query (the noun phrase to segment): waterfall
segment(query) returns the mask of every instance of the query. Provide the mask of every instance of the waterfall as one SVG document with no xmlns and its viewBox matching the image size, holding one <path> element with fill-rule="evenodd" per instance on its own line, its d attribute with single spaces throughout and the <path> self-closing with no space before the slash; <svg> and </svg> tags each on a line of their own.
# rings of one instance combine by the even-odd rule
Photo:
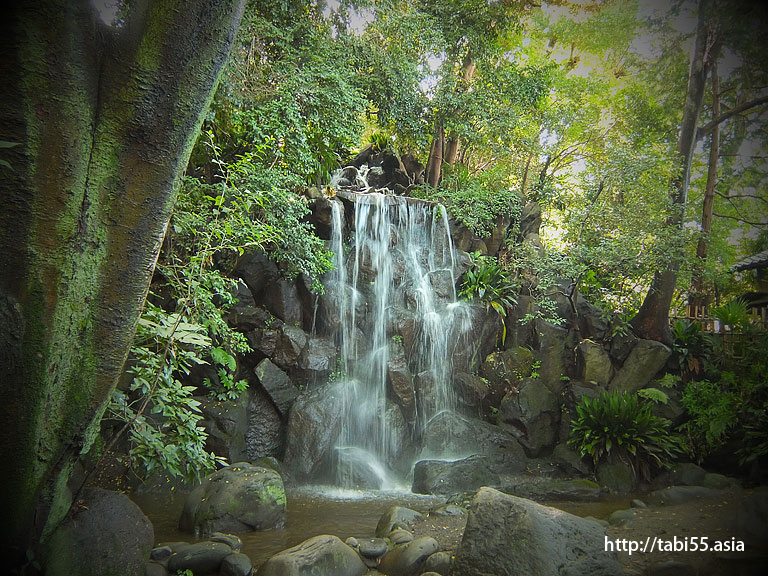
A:
<svg viewBox="0 0 768 576">
<path fill-rule="evenodd" d="M 343 202 L 336 198 L 332 207 L 332 232 L 330 247 L 334 255 L 336 268 L 326 280 L 338 319 L 335 337 L 340 351 L 341 376 L 339 387 L 343 413 L 341 428 L 335 448 L 335 473 L 337 484 L 350 487 L 362 483 L 387 488 L 398 482 L 392 468 L 418 440 L 427 422 L 439 412 L 455 409 L 456 399 L 452 384 L 454 352 L 457 346 L 465 346 L 471 322 L 466 306 L 456 300 L 456 256 L 444 207 L 397 196 L 373 193 L 348 195 L 354 202 L 354 224 L 346 231 Z M 400 371 L 399 388 L 393 389 L 392 369 L 396 363 Z"/>
</svg>

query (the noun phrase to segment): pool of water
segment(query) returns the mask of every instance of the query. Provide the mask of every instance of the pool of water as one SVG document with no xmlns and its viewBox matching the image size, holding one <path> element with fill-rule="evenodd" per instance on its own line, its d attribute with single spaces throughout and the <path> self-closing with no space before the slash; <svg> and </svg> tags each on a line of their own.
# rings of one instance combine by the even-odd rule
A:
<svg viewBox="0 0 768 576">
<path fill-rule="evenodd" d="M 392 505 L 401 505 L 423 512 L 444 502 L 443 498 L 416 495 L 409 492 L 364 492 L 321 487 L 307 487 L 288 491 L 285 528 L 239 535 L 243 543 L 243 552 L 250 557 L 256 568 L 277 552 L 296 545 L 309 538 L 322 534 L 333 534 L 344 540 L 350 536 L 363 537 L 373 537 L 380 516 Z M 170 494 L 147 493 L 130 495 L 153 523 L 156 542 L 187 541 L 196 541 L 193 535 L 178 530 L 178 523 L 186 497 L 184 493 Z"/>
</svg>

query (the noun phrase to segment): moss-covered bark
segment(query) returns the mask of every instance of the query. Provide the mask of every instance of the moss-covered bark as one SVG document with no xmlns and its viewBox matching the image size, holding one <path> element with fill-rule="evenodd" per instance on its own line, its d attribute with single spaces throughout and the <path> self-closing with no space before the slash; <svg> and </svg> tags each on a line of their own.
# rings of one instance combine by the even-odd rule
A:
<svg viewBox="0 0 768 576">
<path fill-rule="evenodd" d="M 102 23 L 89 2 L 39 1 L 22 2 L 5 18 L 0 43 L 1 94 L 0 139 L 21 143 L 2 156 L 14 167 L 0 174 L 5 206 L 0 214 L 0 443 L 4 544 L 11 543 L 21 554 L 53 528 L 70 505 L 66 482 L 73 460 L 90 448 L 93 432 L 127 354 L 173 204 L 175 183 L 184 168 L 242 14 L 244 0 L 169 0 L 132 2 L 122 25 L 114 28 Z"/>
</svg>

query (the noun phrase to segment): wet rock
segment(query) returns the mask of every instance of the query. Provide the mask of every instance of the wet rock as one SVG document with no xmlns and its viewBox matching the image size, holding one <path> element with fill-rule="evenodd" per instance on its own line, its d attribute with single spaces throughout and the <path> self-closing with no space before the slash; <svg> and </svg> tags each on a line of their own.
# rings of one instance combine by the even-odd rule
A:
<svg viewBox="0 0 768 576">
<path fill-rule="evenodd" d="M 627 526 L 632 523 L 633 520 L 637 518 L 638 515 L 636 509 L 627 509 L 625 510 L 619 510 L 615 511 L 609 515 L 608 520 L 608 524 L 616 526 Z"/>
<path fill-rule="evenodd" d="M 647 508 L 647 505 L 642 500 L 638 499 L 634 499 L 630 502 L 630 506 L 633 508 Z"/>
<path fill-rule="evenodd" d="M 525 471 L 527 458 L 522 447 L 513 436 L 496 426 L 480 420 L 464 417 L 456 413 L 446 411 L 437 415 L 427 424 L 423 439 L 423 446 L 420 459 L 449 458 L 459 458 L 477 454 L 487 456 L 498 468 L 498 472 L 511 473 Z"/>
<path fill-rule="evenodd" d="M 231 307 L 227 315 L 228 323 L 231 326 L 242 332 L 247 332 L 263 324 L 261 316 L 263 311 L 257 308 L 253 296 L 245 283 L 239 279 L 233 296 L 238 300 Z"/>
<path fill-rule="evenodd" d="M 613 369 L 609 354 L 602 345 L 590 340 L 585 340 L 580 342 L 576 349 L 576 364 L 577 376 L 580 380 L 597 382 L 598 384 L 607 385 L 610 381 L 613 375 Z"/>
<path fill-rule="evenodd" d="M 196 574 L 204 575 L 207 574 L 218 574 L 222 562 L 225 558 L 233 553 L 231 548 L 227 545 L 223 543 L 206 541 L 187 545 L 179 548 L 168 560 L 168 570 L 171 574 L 175 574 L 179 571 L 189 570 Z"/>
<path fill-rule="evenodd" d="M 560 416 L 559 399 L 539 379 L 525 378 L 518 387 L 511 390 L 504 396 L 499 407 L 498 420 L 502 428 L 512 434 L 522 445 L 528 449 L 530 455 L 535 456 L 553 445 L 557 438 L 557 428 Z"/>
<path fill-rule="evenodd" d="M 323 470 L 327 464 L 339 434 L 343 416 L 343 390 L 344 382 L 334 382 L 302 393 L 297 397 L 290 411 L 286 437 L 286 460 L 297 475 L 297 480 L 307 479 Z"/>
<path fill-rule="evenodd" d="M 517 497 L 506 495 L 490 488 L 482 488 L 476 495 L 471 506 L 464 535 L 457 551 L 451 574 L 455 576 L 534 574 L 541 576 L 574 576 L 587 574 L 604 576 L 621 575 L 623 571 L 614 554 L 604 551 L 605 534 L 601 526 L 594 522 Z"/>
<path fill-rule="evenodd" d="M 197 487 L 187 497 L 179 524 L 180 529 L 187 532 L 207 534 L 219 531 L 238 533 L 262 530 L 282 526 L 285 516 L 286 499 L 282 480 L 277 472 L 271 469 L 254 466 L 248 463 L 237 463 L 211 474 Z"/>
<path fill-rule="evenodd" d="M 421 573 L 421 569 L 427 558 L 438 550 L 439 546 L 436 540 L 430 537 L 419 537 L 410 542 L 396 546 L 383 557 L 380 563 L 379 571 L 385 574 L 393 576 L 416 576 Z"/>
<path fill-rule="evenodd" d="M 480 416 L 491 406 L 487 400 L 490 391 L 488 386 L 483 378 L 477 375 L 470 374 L 463 372 L 456 372 L 453 378 L 454 389 L 456 392 L 463 413 L 474 416 Z"/>
<path fill-rule="evenodd" d="M 286 370 L 296 365 L 308 341 L 308 335 L 300 328 L 286 324 L 280 327 L 274 353 L 272 357 L 274 364 Z"/>
<path fill-rule="evenodd" d="M 266 289 L 276 283 L 279 277 L 279 272 L 276 264 L 267 258 L 263 252 L 249 252 L 239 258 L 234 270 L 235 275 L 241 278 L 247 286 L 256 302 L 260 301 L 261 297 Z"/>
<path fill-rule="evenodd" d="M 639 340 L 632 349 L 625 361 L 610 383 L 610 389 L 621 390 L 629 392 L 634 392 L 646 386 L 664 365 L 671 354 L 671 350 L 661 342 L 650 340 Z"/>
<path fill-rule="evenodd" d="M 283 451 L 284 440 L 283 421 L 276 407 L 263 390 L 256 388 L 251 391 L 248 403 L 248 424 L 245 434 L 245 441 L 247 460 L 254 461 L 262 457 L 275 456 L 280 456 Z"/>
<path fill-rule="evenodd" d="M 422 514 L 414 510 L 408 508 L 397 506 L 392 506 L 383 514 L 378 523 L 375 532 L 376 536 L 381 538 L 386 537 L 398 527 L 404 526 L 408 525 L 415 520 L 423 518 Z"/>
<path fill-rule="evenodd" d="M 158 546 L 151 551 L 150 555 L 150 559 L 158 562 L 162 562 L 168 559 L 173 553 L 172 549 L 168 546 Z"/>
<path fill-rule="evenodd" d="M 596 474 L 599 485 L 611 493 L 622 494 L 626 494 L 636 489 L 637 485 L 637 479 L 635 473 L 630 464 L 617 458 L 611 461 L 602 461 L 597 464 Z"/>
<path fill-rule="evenodd" d="M 601 490 L 598 484 L 588 479 L 556 479 L 548 478 L 532 479 L 528 477 L 511 476 L 502 479 L 502 491 L 508 494 L 532 499 L 538 501 L 595 501 L 599 499 Z"/>
<path fill-rule="evenodd" d="M 230 554 L 223 559 L 219 568 L 219 576 L 250 576 L 253 571 L 253 566 L 249 557 L 243 553 L 235 552 Z"/>
<path fill-rule="evenodd" d="M 341 541 L 338 537 L 329 535 L 321 535 L 309 539 L 294 547 L 283 551 L 271 557 L 257 572 L 257 576 L 335 576 L 362 576 L 367 572 L 367 568 L 356 552 Z"/>
<path fill-rule="evenodd" d="M 336 367 L 337 350 L 335 346 L 329 339 L 321 337 L 312 337 L 308 341 L 299 359 L 298 365 L 306 374 L 308 381 L 319 381 L 329 375 Z"/>
<path fill-rule="evenodd" d="M 242 543 L 241 539 L 237 536 L 233 534 L 227 534 L 219 532 L 213 532 L 208 538 L 209 541 L 214 542 L 219 542 L 227 544 L 234 551 L 238 551 L 242 548 Z"/>
<path fill-rule="evenodd" d="M 451 565 L 451 554 L 447 552 L 435 552 L 427 558 L 424 564 L 424 570 L 445 576 L 448 576 Z"/>
<path fill-rule="evenodd" d="M 325 197 L 321 197 L 311 201 L 308 206 L 311 212 L 308 219 L 314 228 L 318 236 L 325 240 L 330 240 L 332 231 L 332 206 L 333 200 Z"/>
<path fill-rule="evenodd" d="M 292 280 L 279 279 L 270 285 L 268 290 L 264 290 L 261 301 L 262 305 L 273 315 L 289 325 L 300 324 L 303 318 L 301 303 L 296 282 Z"/>
<path fill-rule="evenodd" d="M 389 534 L 389 538 L 393 545 L 403 544 L 412 541 L 414 538 L 412 533 L 407 530 L 400 528 L 394 530 Z"/>
<path fill-rule="evenodd" d="M 693 463 L 684 462 L 682 463 L 677 463 L 669 469 L 662 472 L 654 478 L 651 484 L 653 488 L 659 489 L 670 486 L 681 485 L 686 485 L 693 486 L 702 484 L 707 473 L 703 468 Z"/>
<path fill-rule="evenodd" d="M 466 510 L 458 505 L 452 504 L 447 504 L 437 508 L 429 512 L 429 516 L 456 517 L 462 517 L 466 515 Z"/>
<path fill-rule="evenodd" d="M 408 366 L 403 345 L 401 342 L 391 342 L 389 345 L 389 360 L 387 364 L 387 384 L 395 402 L 401 409 L 406 421 L 412 424 L 415 420 L 416 416 L 416 401 L 414 389 L 413 378 Z"/>
<path fill-rule="evenodd" d="M 291 405 L 300 392 L 292 382 L 288 375 L 279 368 L 268 359 L 264 359 L 255 367 L 254 372 L 257 378 L 262 387 L 276 407 L 281 416 L 286 417 Z"/>
<path fill-rule="evenodd" d="M 674 505 L 704 498 L 716 497 L 720 492 L 714 489 L 697 486 L 671 486 L 663 489 L 654 491 L 649 494 L 646 499 L 648 504 L 653 505 Z"/>
<path fill-rule="evenodd" d="M 385 554 L 388 550 L 388 542 L 383 538 L 373 538 L 371 539 L 362 539 L 358 541 L 358 550 L 361 555 L 366 558 L 379 558 Z"/>
<path fill-rule="evenodd" d="M 231 461 L 239 461 L 247 458 L 247 454 L 245 436 L 248 424 L 248 414 L 247 410 L 248 400 L 247 394 L 243 394 L 241 398 L 235 401 L 221 401 L 207 397 L 197 397 L 204 419 L 201 423 L 205 428 L 208 435 L 206 448 Z"/>
<path fill-rule="evenodd" d="M 497 487 L 501 484 L 499 475 L 489 458 L 477 455 L 454 461 L 442 460 L 423 460 L 415 463 L 412 491 L 419 494 L 439 494 L 448 495 L 463 492 L 473 492 L 483 486 L 492 486 Z"/>
<path fill-rule="evenodd" d="M 42 558 L 46 574 L 53 576 L 69 576 L 74 574 L 86 576 L 101 576 L 105 574 L 119 574 L 129 576 L 144 576 L 145 567 L 154 543 L 154 534 L 152 524 L 135 504 L 124 494 L 96 488 L 85 488 L 81 496 L 82 506 L 76 508 L 75 512 L 60 524 L 44 544 Z"/>
<path fill-rule="evenodd" d="M 574 449 L 564 443 L 560 443 L 554 447 L 551 458 L 565 473 L 577 473 L 583 475 L 587 475 L 591 473 L 591 469 L 588 463 L 581 459 Z"/>
</svg>

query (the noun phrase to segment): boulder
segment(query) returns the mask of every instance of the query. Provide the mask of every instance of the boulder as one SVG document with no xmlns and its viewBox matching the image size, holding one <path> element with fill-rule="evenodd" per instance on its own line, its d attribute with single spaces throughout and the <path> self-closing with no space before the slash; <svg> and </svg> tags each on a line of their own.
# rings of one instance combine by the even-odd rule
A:
<svg viewBox="0 0 768 576">
<path fill-rule="evenodd" d="M 74 507 L 74 512 L 61 523 L 47 540 L 43 547 L 42 558 L 46 574 L 53 576 L 69 576 L 75 574 L 85 576 L 143 576 L 154 544 L 154 533 L 152 525 L 136 504 L 124 494 L 96 488 L 86 488 L 82 493 L 81 499 L 82 505 Z"/>
<path fill-rule="evenodd" d="M 262 457 L 282 455 L 284 442 L 283 420 L 274 404 L 264 391 L 252 386 L 248 403 L 248 424 L 244 435 L 247 460 L 254 461 Z"/>
<path fill-rule="evenodd" d="M 417 576 L 421 573 L 421 569 L 428 557 L 439 550 L 439 546 L 436 540 L 430 537 L 425 536 L 414 539 L 410 542 L 398 545 L 388 552 L 382 559 L 379 565 L 379 571 L 389 576 Z"/>
<path fill-rule="evenodd" d="M 648 494 L 646 500 L 649 505 L 654 505 L 658 506 L 665 505 L 673 505 L 680 504 L 694 500 L 716 497 L 720 492 L 716 489 L 709 488 L 698 486 L 672 486 L 654 491 Z"/>
<path fill-rule="evenodd" d="M 409 369 L 405 355 L 405 351 L 402 342 L 393 342 L 389 343 L 389 359 L 387 365 L 387 384 L 389 389 L 396 404 L 401 408 L 403 416 L 409 424 L 414 424 L 416 417 L 416 401 L 414 389 L 413 377 Z"/>
<path fill-rule="evenodd" d="M 611 493 L 622 494 L 628 493 L 636 489 L 637 485 L 637 480 L 635 472 L 630 464 L 618 458 L 608 461 L 602 461 L 598 463 L 596 470 L 596 475 L 599 485 Z"/>
<path fill-rule="evenodd" d="M 488 456 L 501 474 L 525 471 L 527 458 L 522 447 L 514 437 L 499 427 L 477 419 L 464 417 L 454 412 L 445 411 L 433 417 L 427 424 L 423 437 L 423 447 L 419 459 L 457 459 L 476 454 Z"/>
<path fill-rule="evenodd" d="M 707 473 L 703 468 L 693 463 L 684 462 L 682 463 L 677 463 L 654 478 L 651 484 L 652 488 L 659 489 L 670 486 L 679 485 L 687 485 L 691 486 L 702 485 Z"/>
<path fill-rule="evenodd" d="M 286 417 L 293 402 L 300 392 L 292 382 L 288 375 L 279 368 L 268 359 L 264 359 L 255 367 L 254 372 L 259 382 L 277 409 L 281 416 Z"/>
<path fill-rule="evenodd" d="M 532 233 L 538 234 L 542 221 L 541 203 L 534 201 L 530 201 L 525 204 L 521 213 L 520 220 L 520 237 L 524 237 Z"/>
<path fill-rule="evenodd" d="M 381 538 L 386 537 L 398 527 L 406 526 L 415 520 L 423 518 L 422 514 L 414 510 L 399 506 L 391 506 L 380 518 L 375 531 L 376 536 Z"/>
<path fill-rule="evenodd" d="M 283 551 L 273 556 L 263 564 L 256 574 L 262 576 L 362 576 L 367 572 L 367 568 L 357 553 L 337 537 L 330 535 L 321 535 L 309 539 L 296 546 Z"/>
<path fill-rule="evenodd" d="M 223 559 L 219 568 L 219 576 L 251 576 L 253 569 L 252 563 L 249 557 L 243 553 L 233 552 Z"/>
<path fill-rule="evenodd" d="M 281 278 L 270 284 L 268 290 L 263 291 L 261 302 L 264 307 L 277 318 L 290 325 L 300 324 L 304 318 L 297 286 L 295 280 L 287 280 Z"/>
<path fill-rule="evenodd" d="M 605 551 L 605 532 L 598 523 L 518 497 L 506 495 L 490 488 L 481 488 L 473 500 L 463 537 L 455 556 L 451 576 L 507 576 L 515 574 L 527 574 L 539 576 L 574 576 L 588 574 L 592 576 L 618 576 L 624 573 L 614 553 Z"/>
<path fill-rule="evenodd" d="M 608 334 L 609 324 L 604 312 L 600 307 L 594 305 L 588 301 L 579 293 L 576 299 L 576 308 L 579 320 L 579 327 L 581 336 L 587 338 L 594 339 L 599 341 L 605 339 Z"/>
<path fill-rule="evenodd" d="M 662 343 L 651 340 L 638 340 L 622 365 L 611 381 L 609 388 L 615 390 L 621 390 L 629 392 L 635 392 L 647 385 L 664 365 L 671 354 L 671 349 Z"/>
<path fill-rule="evenodd" d="M 208 437 L 205 448 L 232 461 L 239 461 L 247 458 L 246 442 L 245 438 L 248 425 L 248 395 L 244 394 L 237 400 L 223 401 L 212 399 L 208 396 L 195 398 L 200 402 L 200 407 L 205 419 L 200 423 L 205 427 Z"/>
<path fill-rule="evenodd" d="M 539 378 L 554 394 L 560 394 L 565 385 L 563 377 L 571 372 L 572 352 L 576 344 L 573 340 L 573 333 L 563 327 L 538 319 L 535 324 L 537 332 L 538 350 L 537 356 L 540 361 Z"/>
<path fill-rule="evenodd" d="M 424 563 L 424 570 L 428 571 L 423 574 L 435 573 L 444 576 L 448 576 L 452 561 L 450 553 L 438 551 L 429 556 Z"/>
<path fill-rule="evenodd" d="M 560 413 L 559 400 L 540 379 L 525 378 L 518 387 L 511 390 L 502 398 L 498 414 L 498 421 L 502 428 L 511 433 L 523 446 L 527 448 L 531 456 L 535 456 L 556 443 Z"/>
<path fill-rule="evenodd" d="M 740 503 L 736 513 L 729 521 L 729 528 L 734 536 L 745 539 L 748 546 L 752 545 L 763 552 L 768 544 L 768 532 L 766 528 L 768 524 L 768 489 L 763 487 L 746 496 Z"/>
<path fill-rule="evenodd" d="M 567 479 L 537 478 L 532 480 L 530 476 L 507 476 L 502 479 L 501 490 L 505 493 L 538 501 L 559 501 L 582 502 L 598 500 L 601 494 L 601 490 L 598 484 L 585 478 Z"/>
<path fill-rule="evenodd" d="M 262 325 L 261 310 L 257 308 L 253 296 L 245 283 L 239 279 L 233 295 L 237 301 L 230 308 L 227 317 L 229 325 L 242 332 L 246 332 Z"/>
<path fill-rule="evenodd" d="M 249 252 L 238 258 L 234 271 L 235 275 L 242 279 L 247 286 L 256 302 L 260 301 L 264 291 L 276 283 L 279 277 L 279 271 L 276 264 L 270 260 L 262 251 L 256 252 Z"/>
<path fill-rule="evenodd" d="M 318 382 L 325 379 L 336 367 L 337 351 L 336 347 L 328 338 L 315 336 L 308 339 L 306 347 L 303 350 L 298 362 L 298 366 L 303 372 L 305 377 L 308 382 Z"/>
<path fill-rule="evenodd" d="M 344 381 L 330 383 L 302 393 L 296 399 L 291 409 L 286 435 L 285 461 L 289 463 L 298 480 L 306 479 L 322 471 L 327 465 L 340 432 L 343 416 Z"/>
<path fill-rule="evenodd" d="M 602 345 L 587 339 L 579 343 L 576 349 L 576 368 L 577 378 L 581 380 L 595 382 L 599 384 L 606 385 L 609 383 L 613 375 L 613 369 L 609 354 Z"/>
<path fill-rule="evenodd" d="M 499 487 L 500 477 L 494 466 L 488 457 L 475 455 L 462 459 L 453 461 L 445 460 L 423 460 L 416 463 L 414 467 L 412 491 L 418 494 L 438 494 L 447 495 L 465 492 L 473 492 L 483 486 Z"/>
<path fill-rule="evenodd" d="M 297 365 L 302 353 L 308 342 L 308 336 L 300 327 L 284 324 L 279 328 L 277 340 L 272 358 L 273 362 L 281 368 L 287 370 Z"/>
<path fill-rule="evenodd" d="M 582 475 L 587 475 L 591 473 L 591 468 L 589 464 L 579 457 L 575 450 L 570 446 L 564 443 L 558 443 L 553 450 L 551 458 L 561 470 L 567 474 L 576 473 Z"/>
<path fill-rule="evenodd" d="M 202 576 L 207 575 L 217 575 L 223 560 L 234 552 L 226 543 L 204 541 L 175 547 L 175 551 L 168 560 L 167 568 L 172 575 L 180 571 L 190 570 L 193 574 Z"/>
<path fill-rule="evenodd" d="M 237 463 L 222 469 L 210 475 L 190 493 L 186 500 L 179 524 L 180 529 L 187 532 L 207 534 L 217 531 L 238 533 L 269 529 L 282 526 L 285 518 L 286 497 L 281 477 L 275 470 L 256 466 L 246 463 Z"/>
<path fill-rule="evenodd" d="M 456 392 L 462 412 L 468 415 L 475 416 L 481 416 L 491 407 L 487 400 L 489 396 L 490 391 L 485 379 L 477 375 L 469 374 L 465 372 L 456 372 L 453 377 L 453 387 Z"/>
</svg>

